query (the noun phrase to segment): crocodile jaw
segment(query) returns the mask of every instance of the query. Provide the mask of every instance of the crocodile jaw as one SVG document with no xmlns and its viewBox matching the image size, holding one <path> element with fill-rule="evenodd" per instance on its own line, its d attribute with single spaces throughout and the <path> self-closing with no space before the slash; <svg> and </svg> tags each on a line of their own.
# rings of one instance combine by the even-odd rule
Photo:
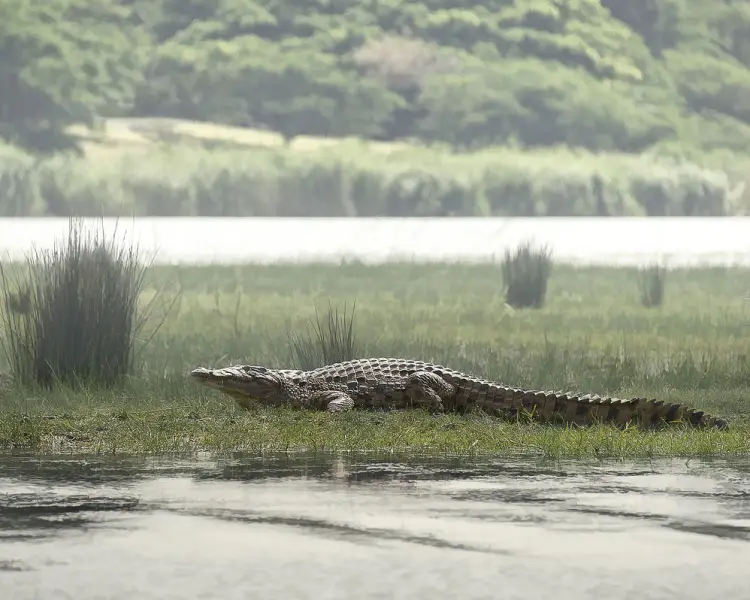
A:
<svg viewBox="0 0 750 600">
<path fill-rule="evenodd" d="M 279 391 L 279 379 L 267 369 L 259 367 L 239 365 L 217 369 L 212 369 L 201 367 L 195 369 L 190 372 L 191 378 L 198 383 L 207 387 L 218 390 L 232 397 L 242 408 L 249 408 L 250 404 L 265 403 L 271 398 L 277 395 Z"/>
<path fill-rule="evenodd" d="M 190 372 L 192 379 L 204 386 L 224 392 L 234 396 L 237 395 L 248 397 L 252 396 L 248 382 L 243 380 L 240 374 L 241 371 L 233 369 L 210 369 L 201 367 L 195 369 Z"/>
</svg>

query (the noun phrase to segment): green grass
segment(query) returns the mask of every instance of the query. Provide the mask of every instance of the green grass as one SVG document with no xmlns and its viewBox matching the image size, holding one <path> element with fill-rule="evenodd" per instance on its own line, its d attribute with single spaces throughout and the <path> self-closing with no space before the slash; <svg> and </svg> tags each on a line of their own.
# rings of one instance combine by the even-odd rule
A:
<svg viewBox="0 0 750 600">
<path fill-rule="evenodd" d="M 538 216 L 744 215 L 750 213 L 750 191 L 746 189 L 748 157 L 729 153 L 714 153 L 687 158 L 650 154 L 600 153 L 562 148 L 530 150 L 498 146 L 470 152 L 456 152 L 441 144 L 383 143 L 354 138 L 298 138 L 285 147 L 276 133 L 172 119 L 106 119 L 100 131 L 77 127 L 74 133 L 85 140 L 83 158 L 58 156 L 42 160 L 18 153 L 0 164 L 0 216 L 70 215 L 104 216 L 485 216 L 489 215 Z"/>
<path fill-rule="evenodd" d="M 45 418 L 8 415 L 0 420 L 0 440 L 12 440 L 14 444 L 37 449 L 44 453 L 71 452 L 119 453 L 192 453 L 200 450 L 222 452 L 320 451 L 411 452 L 422 455 L 451 454 L 469 455 L 490 454 L 510 456 L 529 455 L 547 458 L 640 458 L 737 454 L 750 452 L 747 427 L 728 432 L 675 430 L 664 432 L 648 432 L 632 429 L 623 432 L 612 427 L 598 427 L 590 430 L 499 422 L 489 417 L 431 416 L 421 410 L 388 415 L 360 412 L 335 416 L 320 412 L 304 414 L 285 409 L 265 409 L 242 415 L 237 414 L 224 400 L 194 411 L 183 408 L 142 410 L 80 411 Z"/>
<path fill-rule="evenodd" d="M 140 301 L 145 308 L 162 289 L 136 344 L 138 371 L 115 389 L 0 389 L 0 448 L 23 447 L 46 451 L 148 452 L 329 449 L 432 453 L 536 454 L 551 457 L 619 457 L 686 456 L 750 452 L 750 300 L 750 269 L 671 269 L 664 305 L 646 309 L 640 304 L 638 269 L 554 267 L 543 307 L 519 310 L 506 306 L 500 265 L 428 265 L 396 264 L 372 266 L 352 265 L 159 267 L 149 269 Z M 674 430 L 655 432 L 598 427 L 583 429 L 501 422 L 485 416 L 433 416 L 420 411 L 392 414 L 356 412 L 342 415 L 281 410 L 240 411 L 228 397 L 188 382 L 187 371 L 197 366 L 245 362 L 276 367 L 297 365 L 289 334 L 310 329 L 310 319 L 332 307 L 352 307 L 357 302 L 352 332 L 363 354 L 419 357 L 518 386 L 608 394 L 619 397 L 645 396 L 684 403 L 730 419 L 730 432 Z M 161 323 L 149 344 L 143 343 Z"/>
</svg>

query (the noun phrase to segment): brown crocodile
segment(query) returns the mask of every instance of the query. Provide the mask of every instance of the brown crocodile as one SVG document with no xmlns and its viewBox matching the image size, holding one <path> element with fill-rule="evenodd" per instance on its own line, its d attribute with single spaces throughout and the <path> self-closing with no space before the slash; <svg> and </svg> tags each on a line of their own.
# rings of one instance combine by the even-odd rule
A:
<svg viewBox="0 0 750 600">
<path fill-rule="evenodd" d="M 644 398 L 620 399 L 616 398 L 522 389 L 475 377 L 427 362 L 397 358 L 366 358 L 332 364 L 309 371 L 265 368 L 261 366 L 239 365 L 216 369 L 197 368 L 190 372 L 194 380 L 232 396 L 240 407 L 247 408 L 256 403 L 268 406 L 287 406 L 339 412 L 354 408 L 385 409 L 425 408 L 438 413 L 448 411 L 464 412 L 475 409 L 498 416 L 506 417 L 527 414 L 540 421 L 558 421 L 580 425 L 609 422 L 622 427 L 629 423 L 647 426 L 678 422 L 697 427 L 728 428 L 728 421 L 682 405 Z"/>
</svg>

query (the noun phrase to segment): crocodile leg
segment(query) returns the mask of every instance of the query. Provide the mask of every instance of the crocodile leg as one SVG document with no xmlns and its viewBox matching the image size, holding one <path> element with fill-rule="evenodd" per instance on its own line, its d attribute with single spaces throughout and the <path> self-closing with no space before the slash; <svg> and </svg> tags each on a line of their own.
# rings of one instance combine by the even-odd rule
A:
<svg viewBox="0 0 750 600">
<path fill-rule="evenodd" d="M 322 408 L 325 407 L 326 412 L 343 412 L 351 410 L 355 404 L 354 400 L 346 392 L 334 390 L 317 391 L 311 395 L 311 405 Z"/>
<path fill-rule="evenodd" d="M 443 402 L 452 398 L 455 394 L 455 387 L 436 374 L 428 371 L 418 371 L 409 376 L 406 385 L 405 392 L 410 399 L 415 405 L 428 408 L 435 412 L 441 413 L 445 411 Z"/>
</svg>

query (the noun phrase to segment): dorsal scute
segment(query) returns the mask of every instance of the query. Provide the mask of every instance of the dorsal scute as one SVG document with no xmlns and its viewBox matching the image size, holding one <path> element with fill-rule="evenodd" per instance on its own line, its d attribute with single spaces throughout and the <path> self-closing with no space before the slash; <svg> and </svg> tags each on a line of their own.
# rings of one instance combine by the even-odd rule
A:
<svg viewBox="0 0 750 600">
<path fill-rule="evenodd" d="M 433 363 L 418 360 L 403 358 L 368 358 L 345 361 L 323 366 L 306 373 L 310 376 L 322 376 L 328 378 L 344 378 L 355 376 L 360 372 L 364 371 L 375 374 L 381 374 L 392 377 L 407 377 L 413 373 L 420 371 L 432 372 L 454 385 L 463 381 L 470 381 L 487 385 L 498 385 L 495 382 L 483 379 Z"/>
</svg>

